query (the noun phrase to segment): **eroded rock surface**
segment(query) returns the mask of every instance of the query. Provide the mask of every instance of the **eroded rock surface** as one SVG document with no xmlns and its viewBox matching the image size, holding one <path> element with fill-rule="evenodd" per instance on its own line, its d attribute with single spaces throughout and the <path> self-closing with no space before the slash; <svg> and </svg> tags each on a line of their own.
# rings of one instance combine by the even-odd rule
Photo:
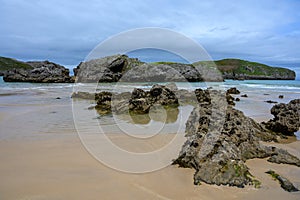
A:
<svg viewBox="0 0 300 200">
<path fill-rule="evenodd" d="M 273 106 L 271 110 L 271 114 L 274 115 L 274 118 L 263 124 L 269 129 L 275 132 L 281 133 L 285 135 L 288 135 L 293 136 L 295 131 L 296 132 L 299 130 L 300 126 L 300 99 L 296 99 L 291 101 L 287 104 L 281 103 Z"/>
<path fill-rule="evenodd" d="M 229 106 L 216 95 L 211 93 L 211 101 L 219 103 L 200 103 L 192 112 L 186 124 L 186 134 L 187 140 L 183 146 L 178 158 L 173 163 L 183 167 L 194 168 L 196 171 L 194 175 L 194 183 L 197 184 L 204 182 L 209 184 L 224 185 L 243 187 L 248 184 L 252 184 L 257 185 L 257 181 L 250 173 L 245 163 L 246 159 L 259 158 L 265 158 L 269 157 L 270 162 L 291 164 L 299 167 L 300 160 L 286 151 L 272 147 L 266 147 L 258 141 L 275 141 L 277 136 L 270 132 L 250 118 L 246 117 L 243 113 Z"/>
<path fill-rule="evenodd" d="M 69 69 L 55 63 L 47 61 L 43 61 L 39 62 L 28 62 L 26 63 L 33 67 L 33 69 L 15 69 L 7 71 L 4 75 L 3 80 L 7 82 L 25 82 L 46 83 L 67 83 L 74 82 L 73 78 L 69 76 Z"/>
</svg>

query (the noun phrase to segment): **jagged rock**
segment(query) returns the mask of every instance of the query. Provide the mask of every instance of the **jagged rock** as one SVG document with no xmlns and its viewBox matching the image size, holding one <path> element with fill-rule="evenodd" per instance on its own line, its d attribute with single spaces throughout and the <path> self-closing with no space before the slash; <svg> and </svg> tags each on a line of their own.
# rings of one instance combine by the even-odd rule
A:
<svg viewBox="0 0 300 200">
<path fill-rule="evenodd" d="M 137 114 L 144 114 L 149 113 L 150 108 L 155 105 L 170 106 L 177 107 L 179 104 L 178 99 L 173 91 L 171 91 L 168 87 L 160 85 L 154 85 L 150 91 L 145 91 L 141 89 L 135 88 L 132 93 L 128 92 L 117 94 L 105 91 L 98 93 L 79 92 L 75 92 L 72 94 L 72 98 L 79 98 L 86 99 L 95 100 L 97 104 L 95 107 L 99 112 L 101 114 L 107 114 L 113 111 L 117 113 L 124 113 L 130 111 Z"/>
<path fill-rule="evenodd" d="M 300 161 L 297 157 L 290 154 L 285 150 L 281 149 L 269 149 L 269 151 L 268 151 L 271 155 L 271 157 L 267 160 L 270 162 L 276 163 L 279 164 L 287 164 L 294 165 L 300 167 Z"/>
<path fill-rule="evenodd" d="M 240 91 L 236 88 L 234 87 L 227 90 L 228 95 L 229 94 L 240 94 Z"/>
<path fill-rule="evenodd" d="M 48 61 L 43 61 L 39 62 L 28 62 L 26 63 L 33 67 L 33 69 L 15 69 L 7 71 L 4 75 L 3 80 L 7 82 L 25 82 L 46 83 L 69 83 L 74 82 L 73 78 L 69 76 L 69 70 L 62 66 Z"/>
<path fill-rule="evenodd" d="M 299 130 L 300 126 L 300 99 L 296 99 L 291 101 L 287 104 L 281 103 L 276 105 L 272 107 L 271 112 L 271 113 L 275 117 L 267 122 L 263 123 L 266 127 L 267 128 L 275 132 L 281 133 L 285 135 L 289 135 L 293 136 L 295 132 Z"/>
<path fill-rule="evenodd" d="M 128 56 L 124 55 L 114 55 L 112 56 L 108 56 L 103 58 L 91 60 L 86 62 L 81 62 L 74 70 L 74 75 L 75 75 L 77 79 L 75 80 L 78 82 L 117 82 L 122 76 L 125 71 L 138 65 L 142 64 L 142 62 L 137 59 L 132 58 L 128 58 Z"/>
<path fill-rule="evenodd" d="M 276 140 L 276 136 L 250 118 L 246 117 L 242 112 L 235 109 L 230 106 L 227 107 L 226 103 L 219 97 L 214 96 L 210 102 L 219 102 L 214 104 L 210 103 L 203 103 L 193 110 L 186 124 L 186 134 L 187 140 L 183 146 L 181 151 L 177 159 L 173 163 L 183 167 L 195 168 L 196 172 L 194 175 L 194 183 L 197 184 L 202 181 L 209 184 L 226 185 L 242 187 L 248 184 L 255 184 L 257 181 L 249 172 L 245 162 L 247 159 L 272 157 L 270 159 L 278 158 L 282 162 L 287 159 L 286 163 L 298 165 L 299 159 L 291 155 L 287 152 L 278 149 L 274 147 L 265 147 L 258 142 L 261 140 L 267 141 Z"/>
<path fill-rule="evenodd" d="M 152 105 L 159 104 L 165 106 L 170 105 L 174 106 L 178 106 L 178 99 L 173 91 L 171 91 L 168 87 L 160 85 L 155 85 L 149 90 L 151 91 L 145 91 L 141 89 L 135 89 L 132 93 L 131 99 L 129 101 L 129 110 L 133 112 L 141 114 L 144 113 L 148 113 Z"/>
<path fill-rule="evenodd" d="M 295 192 L 300 191 L 286 178 L 281 176 L 274 171 L 272 170 L 267 171 L 266 173 L 271 175 L 274 179 L 278 180 L 280 184 L 283 189 L 289 192 Z"/>
</svg>

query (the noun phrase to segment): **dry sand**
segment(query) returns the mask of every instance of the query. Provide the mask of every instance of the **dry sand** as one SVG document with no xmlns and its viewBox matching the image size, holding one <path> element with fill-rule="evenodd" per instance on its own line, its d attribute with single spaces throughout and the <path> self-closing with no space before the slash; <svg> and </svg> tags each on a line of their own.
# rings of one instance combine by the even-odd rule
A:
<svg viewBox="0 0 300 200">
<path fill-rule="evenodd" d="M 280 185 L 264 172 L 270 169 L 273 169 L 284 176 L 289 177 L 294 182 L 297 187 L 300 187 L 300 168 L 292 166 L 269 163 L 265 160 L 261 159 L 255 159 L 247 161 L 247 164 L 250 168 L 252 174 L 262 181 L 262 188 L 256 189 L 250 186 L 242 189 L 224 186 L 215 186 L 203 184 L 200 186 L 193 186 L 193 176 L 194 170 L 179 168 L 176 166 L 169 166 L 161 170 L 154 172 L 142 174 L 129 174 L 116 171 L 105 166 L 95 159 L 86 151 L 77 137 L 75 135 L 59 139 L 35 140 L 20 141 L 16 140 L 0 141 L 0 158 L 1 162 L 0 169 L 0 199 L 115 199 L 274 199 L 300 199 L 300 193 L 289 193 L 280 188 Z M 284 145 L 287 149 L 299 156 L 300 148 L 300 141 Z M 124 138 L 124 143 L 128 143 L 128 138 Z M 118 141 L 123 140 L 119 136 Z M 159 140 L 159 136 L 155 139 Z"/>
</svg>

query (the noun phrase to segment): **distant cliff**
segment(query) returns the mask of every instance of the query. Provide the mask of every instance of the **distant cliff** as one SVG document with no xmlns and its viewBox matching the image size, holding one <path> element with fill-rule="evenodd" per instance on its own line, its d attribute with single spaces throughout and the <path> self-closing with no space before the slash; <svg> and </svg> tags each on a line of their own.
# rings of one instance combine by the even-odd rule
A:
<svg viewBox="0 0 300 200">
<path fill-rule="evenodd" d="M 16 69 L 33 69 L 33 67 L 28 64 L 24 62 L 19 61 L 14 59 L 4 57 L 0 57 L 0 76 L 3 76 L 6 71 Z"/>
<path fill-rule="evenodd" d="M 189 82 L 196 82 L 207 81 L 220 82 L 226 79 L 247 80 L 245 79 L 294 80 L 296 75 L 294 71 L 285 68 L 275 67 L 271 67 L 264 64 L 236 59 L 227 59 L 215 61 L 202 61 L 191 64 L 178 63 L 172 62 L 164 62 L 146 63 L 141 61 L 136 58 L 130 58 L 125 55 L 113 55 L 80 63 L 74 70 L 77 82 L 116 82 L 120 81 L 127 82 Z M 74 77 L 69 77 L 69 70 L 62 66 L 52 62 L 46 61 L 24 62 L 19 61 L 9 58 L 0 57 L 0 75 L 4 76 L 4 81 L 11 82 L 74 82 Z"/>
<path fill-rule="evenodd" d="M 250 79 L 265 80 L 295 80 L 296 74 L 294 71 L 285 68 L 277 67 L 273 67 L 263 64 L 255 62 L 245 61 L 247 60 L 231 59 L 224 59 L 222 60 L 214 61 L 217 66 L 218 69 L 222 72 L 224 79 L 248 80 Z"/>
<path fill-rule="evenodd" d="M 0 71 L 4 81 L 9 82 L 24 82 L 47 83 L 65 83 L 74 82 L 74 78 L 69 75 L 69 69 L 66 68 L 58 64 L 52 62 L 46 61 L 39 61 L 23 62 L 19 61 L 9 58 L 0 57 Z"/>
<path fill-rule="evenodd" d="M 223 78 L 220 72 L 213 66 L 208 66 L 201 64 L 197 65 L 169 62 L 162 62 L 148 63 L 142 62 L 135 58 L 130 58 L 125 55 L 112 55 L 114 56 L 109 56 L 80 63 L 77 68 L 74 69 L 74 73 L 76 77 L 78 82 L 116 82 L 118 81 L 129 82 L 184 82 L 217 81 L 215 82 L 223 81 Z"/>
</svg>

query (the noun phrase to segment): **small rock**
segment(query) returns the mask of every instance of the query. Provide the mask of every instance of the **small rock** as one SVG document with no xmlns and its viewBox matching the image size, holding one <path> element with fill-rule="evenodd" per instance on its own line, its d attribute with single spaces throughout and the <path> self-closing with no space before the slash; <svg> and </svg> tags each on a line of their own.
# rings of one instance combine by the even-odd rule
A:
<svg viewBox="0 0 300 200">
<path fill-rule="evenodd" d="M 278 102 L 270 100 L 264 101 L 267 103 L 274 103 L 274 104 L 278 103 Z"/>
<path fill-rule="evenodd" d="M 277 98 L 283 99 L 284 97 L 284 95 L 279 95 L 279 97 Z"/>
<path fill-rule="evenodd" d="M 240 96 L 243 97 L 247 98 L 249 96 L 247 94 L 244 94 Z"/>
<path fill-rule="evenodd" d="M 267 171 L 266 173 L 271 175 L 274 179 L 278 180 L 280 184 L 283 189 L 289 192 L 295 192 L 300 191 L 286 178 L 281 176 L 274 171 L 272 170 Z"/>
<path fill-rule="evenodd" d="M 235 101 L 240 101 L 240 98 L 236 98 Z"/>
<path fill-rule="evenodd" d="M 59 97 L 55 98 L 58 99 L 62 99 Z"/>
<path fill-rule="evenodd" d="M 240 94 L 240 91 L 236 88 L 234 87 L 227 90 L 228 95 L 229 94 Z"/>
</svg>

